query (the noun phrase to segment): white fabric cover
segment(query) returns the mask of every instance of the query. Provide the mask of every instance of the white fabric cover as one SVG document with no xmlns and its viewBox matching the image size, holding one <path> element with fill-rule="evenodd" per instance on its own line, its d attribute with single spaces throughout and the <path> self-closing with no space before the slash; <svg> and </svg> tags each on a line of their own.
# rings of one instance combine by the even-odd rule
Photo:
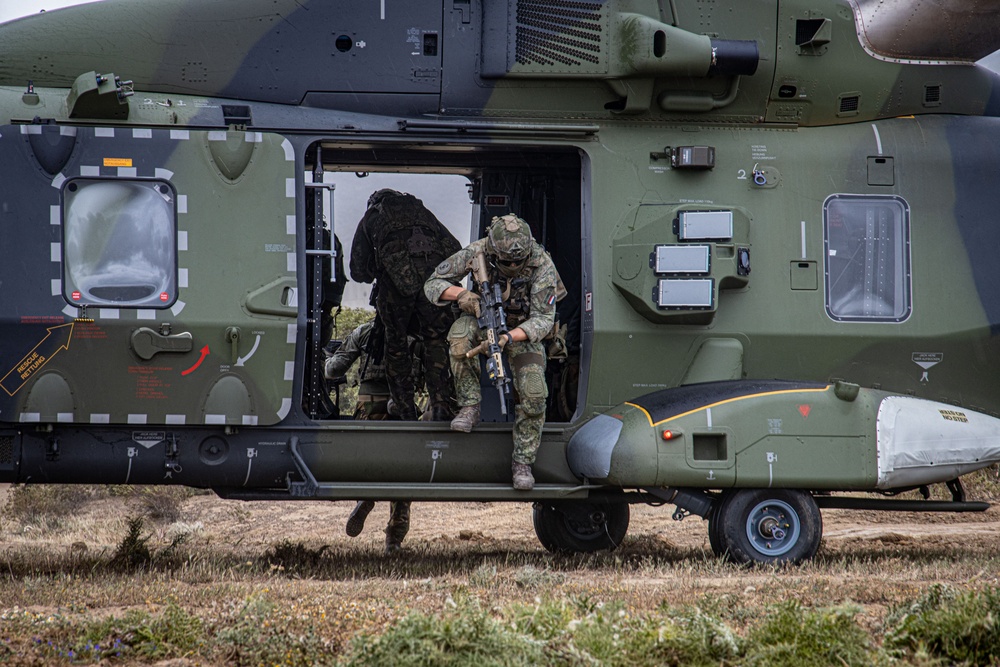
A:
<svg viewBox="0 0 1000 667">
<path fill-rule="evenodd" d="M 877 422 L 878 489 L 890 489 L 946 481 L 987 466 L 1000 460 L 1000 419 L 992 417 L 963 408 L 911 397 L 891 396 L 881 402 Z"/>
</svg>

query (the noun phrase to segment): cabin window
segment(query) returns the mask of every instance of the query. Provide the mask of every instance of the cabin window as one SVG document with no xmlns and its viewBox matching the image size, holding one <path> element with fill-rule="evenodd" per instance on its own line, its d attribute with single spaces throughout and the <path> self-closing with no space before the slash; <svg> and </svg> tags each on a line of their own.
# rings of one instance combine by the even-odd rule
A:
<svg viewBox="0 0 1000 667">
<path fill-rule="evenodd" d="M 903 198 L 891 196 L 832 195 L 824 203 L 824 238 L 826 261 L 826 306 L 828 314 L 835 320 L 859 321 L 900 322 L 908 317 L 911 309 L 908 206 Z"/>
<path fill-rule="evenodd" d="M 65 299 L 72 305 L 87 306 L 162 308 L 171 306 L 177 297 L 177 268 L 176 193 L 168 183 L 159 180 L 93 179 L 71 179 L 62 188 L 63 252 L 63 291 Z"/>
</svg>

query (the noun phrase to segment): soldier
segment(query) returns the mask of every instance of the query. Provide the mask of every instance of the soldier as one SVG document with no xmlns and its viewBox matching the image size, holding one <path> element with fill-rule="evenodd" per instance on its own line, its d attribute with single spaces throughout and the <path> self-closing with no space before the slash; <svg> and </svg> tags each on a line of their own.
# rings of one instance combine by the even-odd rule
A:
<svg viewBox="0 0 1000 667">
<path fill-rule="evenodd" d="M 458 285 L 471 270 L 474 257 L 485 253 L 491 281 L 498 281 L 503 287 L 505 313 L 509 330 L 499 336 L 498 342 L 507 355 L 513 372 L 514 386 L 520 399 L 515 409 L 512 466 L 513 487 L 520 490 L 531 490 L 535 484 L 531 469 L 540 443 L 548 393 L 545 377 L 546 356 L 542 341 L 552 330 L 555 322 L 555 303 L 566 294 L 551 258 L 541 245 L 535 243 L 527 222 L 513 214 L 493 218 L 487 237 L 476 241 L 440 263 L 423 287 L 429 301 L 440 306 L 455 300 L 464 314 L 455 321 L 449 332 L 452 370 L 459 412 L 450 425 L 453 430 L 469 432 L 479 423 L 481 395 L 479 376 L 480 368 L 478 356 L 469 352 L 484 351 L 483 338 L 476 318 L 481 315 L 481 296 Z"/>
<path fill-rule="evenodd" d="M 382 188 L 371 195 L 366 213 L 359 223 L 353 241 L 350 264 L 351 276 L 355 281 L 370 283 L 377 280 L 376 309 L 386 327 L 385 352 L 388 383 L 396 415 L 405 420 L 418 419 L 414 398 L 414 380 L 411 373 L 413 359 L 407 343 L 408 334 L 423 341 L 423 364 L 433 420 L 450 419 L 453 413 L 451 406 L 453 393 L 449 373 L 447 333 L 453 319 L 451 312 L 433 307 L 421 293 L 422 285 L 437 264 L 460 248 L 460 243 L 415 196 Z"/>
<path fill-rule="evenodd" d="M 361 325 L 352 331 L 332 357 L 326 360 L 324 374 L 327 379 L 334 380 L 341 378 L 355 362 L 360 359 L 358 375 L 359 391 L 354 415 L 354 419 L 373 420 L 393 419 L 388 412 L 389 392 L 384 363 L 380 328 L 381 324 L 377 318 Z M 402 542 L 409 529 L 410 501 L 393 501 L 391 505 L 390 517 L 386 528 L 385 553 L 390 554 L 400 551 Z M 361 533 L 366 519 L 375 506 L 374 500 L 359 501 L 347 520 L 346 531 L 348 536 L 355 537 Z"/>
</svg>

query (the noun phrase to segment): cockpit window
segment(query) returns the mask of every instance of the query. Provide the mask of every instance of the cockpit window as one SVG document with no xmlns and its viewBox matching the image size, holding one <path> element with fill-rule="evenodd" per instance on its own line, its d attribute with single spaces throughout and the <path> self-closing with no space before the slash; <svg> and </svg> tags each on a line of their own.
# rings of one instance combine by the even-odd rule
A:
<svg viewBox="0 0 1000 667">
<path fill-rule="evenodd" d="M 63 234 L 63 289 L 65 300 L 74 305 L 156 308 L 170 307 L 177 297 L 176 193 L 167 182 L 155 180 L 124 180 L 71 179 L 65 183 L 62 192 Z"/>
<path fill-rule="evenodd" d="M 826 260 L 825 282 L 827 312 L 834 320 L 900 322 L 908 317 L 911 309 L 910 286 L 908 206 L 902 198 L 892 196 L 832 195 L 824 203 L 824 237 Z"/>
</svg>

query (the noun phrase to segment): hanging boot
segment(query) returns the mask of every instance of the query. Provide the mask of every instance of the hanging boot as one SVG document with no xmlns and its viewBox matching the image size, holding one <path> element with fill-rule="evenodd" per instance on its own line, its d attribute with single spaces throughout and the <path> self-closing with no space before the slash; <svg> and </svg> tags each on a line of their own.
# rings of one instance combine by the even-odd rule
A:
<svg viewBox="0 0 1000 667">
<path fill-rule="evenodd" d="M 513 487 L 517 490 L 522 490 L 529 491 L 533 489 L 534 485 L 534 478 L 532 474 L 531 466 L 513 461 L 512 466 Z"/>
<path fill-rule="evenodd" d="M 480 420 L 480 407 L 478 404 L 471 406 L 463 406 L 452 421 L 450 426 L 451 430 L 463 432 L 471 432 L 475 426 L 479 424 Z"/>
<path fill-rule="evenodd" d="M 367 501 L 358 501 L 354 509 L 351 513 L 346 524 L 346 534 L 351 537 L 357 537 L 363 530 L 366 518 L 375 506 L 375 501 Z"/>
<path fill-rule="evenodd" d="M 386 537 L 385 544 L 385 551 L 386 555 L 391 555 L 399 552 L 402 548 L 401 544 L 409 529 L 410 519 L 410 501 L 398 501 L 392 503 L 391 515 L 387 526 L 385 530 Z"/>
</svg>

